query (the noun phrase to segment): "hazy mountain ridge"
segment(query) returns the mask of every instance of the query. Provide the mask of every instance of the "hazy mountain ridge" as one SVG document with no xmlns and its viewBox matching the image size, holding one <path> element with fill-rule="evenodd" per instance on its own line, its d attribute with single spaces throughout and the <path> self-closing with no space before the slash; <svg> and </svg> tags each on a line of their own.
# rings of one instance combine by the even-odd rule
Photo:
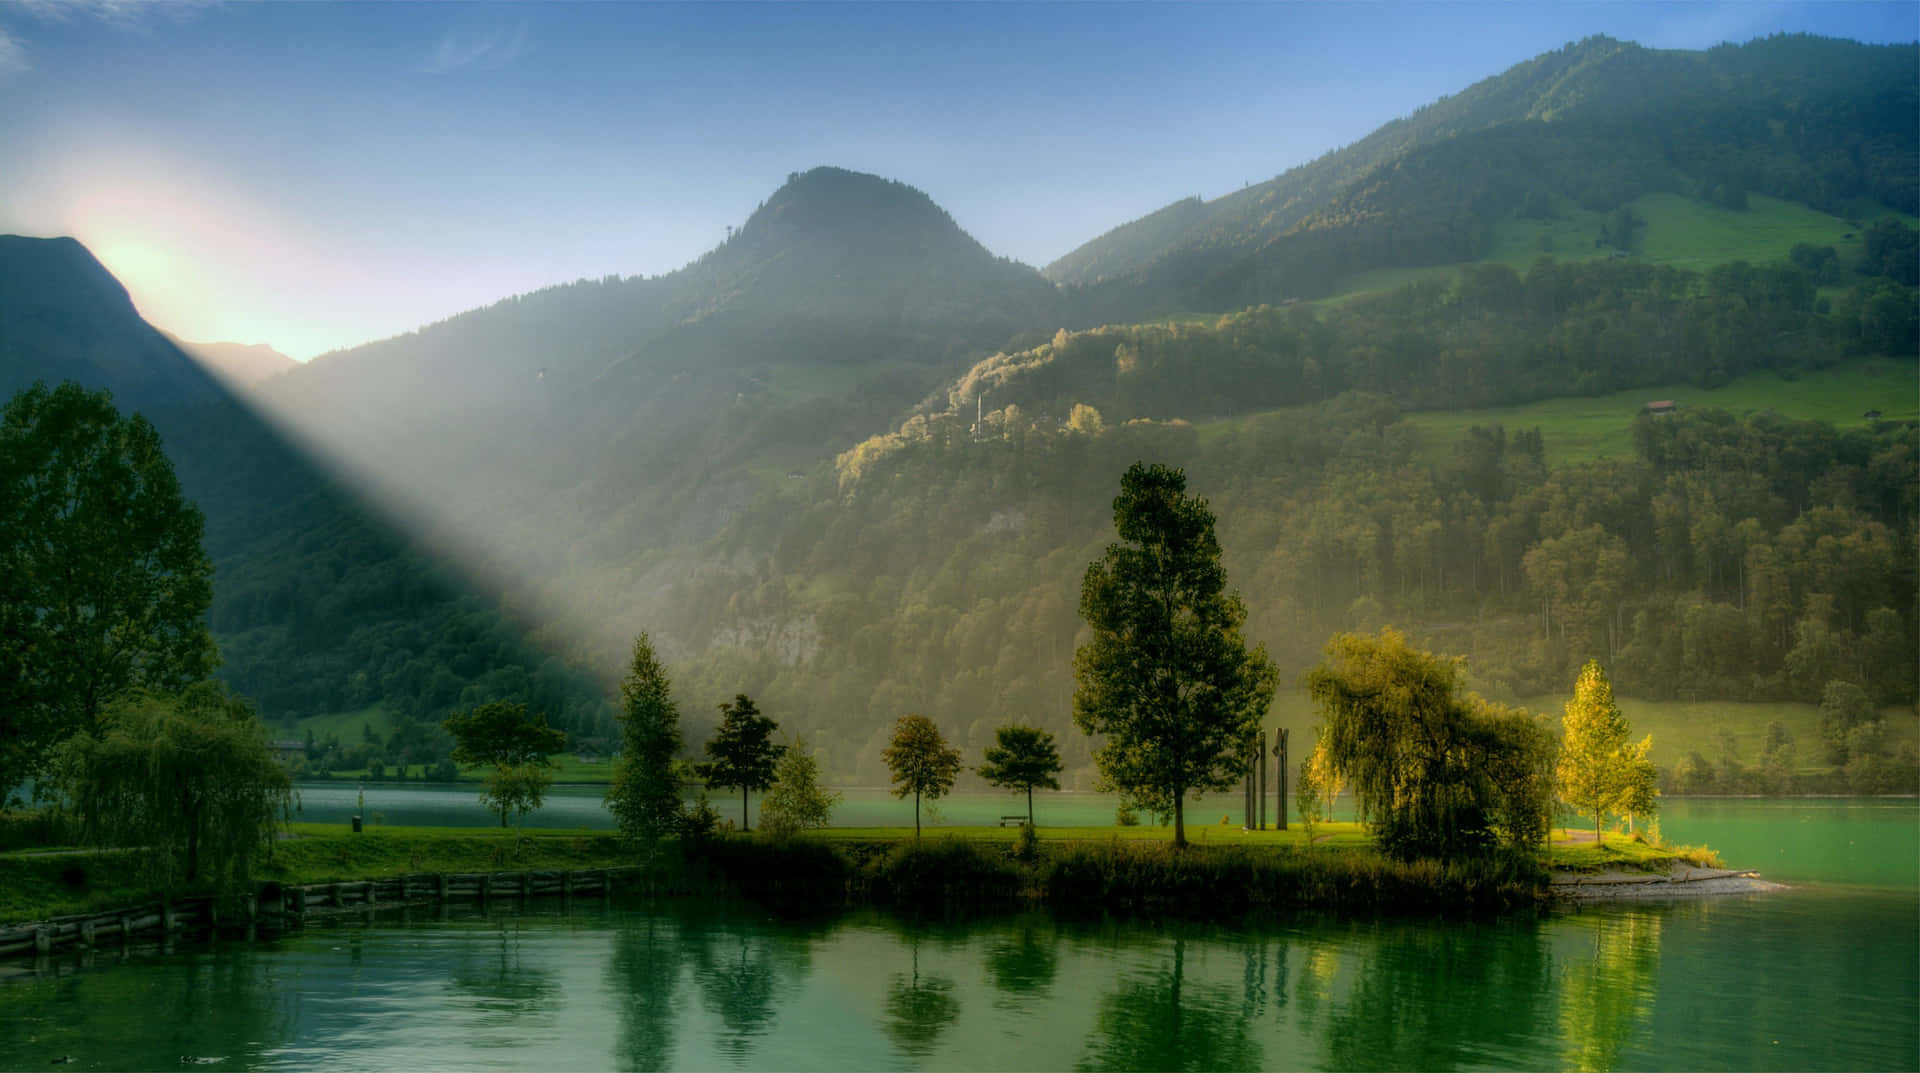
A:
<svg viewBox="0 0 1920 1073">
<path fill-rule="evenodd" d="M 161 331 L 167 339 L 232 388 L 252 388 L 269 379 L 297 368 L 300 363 L 267 344 L 244 344 L 228 342 L 197 343 L 183 340 L 169 332 Z"/>
</svg>

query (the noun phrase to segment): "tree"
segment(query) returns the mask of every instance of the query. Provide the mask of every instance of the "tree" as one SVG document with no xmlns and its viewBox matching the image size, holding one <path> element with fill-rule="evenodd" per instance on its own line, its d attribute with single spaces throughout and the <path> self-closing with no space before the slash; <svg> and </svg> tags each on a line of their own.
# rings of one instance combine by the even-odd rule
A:
<svg viewBox="0 0 1920 1073">
<path fill-rule="evenodd" d="M 996 744 L 985 751 L 986 763 L 976 771 L 991 784 L 1006 789 L 1026 792 L 1029 823 L 1033 823 L 1032 791 L 1036 787 L 1059 790 L 1056 776 L 1062 769 L 1053 734 L 1037 728 L 1010 724 L 996 729 Z"/>
<path fill-rule="evenodd" d="M 792 746 L 783 749 L 776 764 L 772 784 L 762 802 L 763 833 L 776 839 L 785 839 L 800 830 L 827 826 L 832 810 L 843 798 L 839 793 L 821 789 L 818 785 L 818 763 L 799 738 Z"/>
<path fill-rule="evenodd" d="M 935 801 L 949 791 L 962 764 L 961 752 L 949 745 L 935 724 L 924 715 L 910 714 L 898 719 L 891 742 L 882 754 L 891 774 L 894 796 L 901 798 L 912 792 L 915 799 L 915 831 L 917 840 L 921 832 L 920 809 L 921 797 Z"/>
<path fill-rule="evenodd" d="M 171 694 L 207 677 L 219 659 L 205 620 L 212 596 L 211 563 L 202 548 L 203 516 L 183 495 L 154 427 L 140 415 L 122 419 L 107 392 L 90 392 L 71 382 L 51 390 L 38 383 L 13 398 L 0 413 L 0 806 L 9 788 L 44 768 L 52 745 L 78 732 L 100 737 L 102 714 L 116 699 L 140 690 Z"/>
<path fill-rule="evenodd" d="M 1597 660 L 1589 660 L 1578 675 L 1573 698 L 1566 703 L 1563 721 L 1563 740 L 1556 772 L 1562 798 L 1577 810 L 1590 812 L 1594 819 L 1595 843 L 1600 845 L 1602 820 L 1609 813 L 1650 813 L 1654 809 L 1653 767 L 1647 757 L 1651 747 L 1651 735 L 1636 744 L 1628 743 L 1629 725 L 1615 703 L 1609 681 Z"/>
<path fill-rule="evenodd" d="M 1503 833 L 1509 846 L 1524 847 L 1543 833 L 1545 771 L 1552 757 L 1539 751 L 1551 736 L 1515 724 L 1530 717 L 1491 704 L 1461 688 L 1462 662 L 1412 648 L 1403 635 L 1389 628 L 1375 635 L 1340 634 L 1327 644 L 1325 660 L 1309 672 L 1306 683 L 1325 720 L 1322 738 L 1332 770 L 1352 781 L 1362 819 L 1368 823 L 1383 851 L 1399 859 L 1450 859 L 1489 852 Z"/>
<path fill-rule="evenodd" d="M 1840 680 L 1830 680 L 1825 684 L 1819 709 L 1819 728 L 1825 748 L 1827 762 L 1843 766 L 1849 759 L 1848 736 L 1855 727 L 1874 719 L 1875 713 L 1870 696 L 1856 684 Z"/>
<path fill-rule="evenodd" d="M 275 822 L 287 805 L 291 781 L 268 747 L 265 732 L 248 700 L 229 694 L 220 683 L 209 681 L 194 684 L 175 697 L 138 691 L 121 695 L 103 711 L 99 733 L 83 729 L 63 747 L 58 782 L 79 818 L 83 840 L 93 844 L 143 848 L 161 884 L 236 886 L 248 877 L 254 858 L 270 849 Z"/>
<path fill-rule="evenodd" d="M 545 714 L 529 718 L 525 703 L 495 701 L 449 716 L 441 725 L 456 739 L 452 759 L 460 765 L 492 767 L 481 797 L 485 806 L 499 814 L 502 828 L 508 825 L 509 812 L 522 814 L 540 806 L 550 779 L 551 754 L 566 748 L 566 733 L 548 726 Z"/>
<path fill-rule="evenodd" d="M 1120 494 L 1113 502 L 1115 525 L 1121 539 L 1086 569 L 1079 608 L 1094 637 L 1075 652 L 1074 721 L 1085 733 L 1107 735 L 1095 758 L 1102 776 L 1129 800 L 1174 817 L 1174 845 L 1185 846 L 1184 799 L 1190 792 L 1228 790 L 1244 775 L 1278 676 L 1263 647 L 1247 650 L 1240 631 L 1247 613 L 1237 594 L 1228 592 L 1212 515 L 1204 500 L 1185 495 L 1185 474 L 1176 468 L 1136 463 L 1123 475 Z"/>
<path fill-rule="evenodd" d="M 786 748 L 770 739 L 777 726 L 775 721 L 760 714 L 753 701 L 746 694 L 737 694 L 733 703 L 719 705 L 723 718 L 715 736 L 704 747 L 710 761 L 697 766 L 696 771 L 710 789 L 739 788 L 742 794 L 742 831 L 748 830 L 748 794 L 750 790 L 766 791 L 774 780 L 776 763 Z"/>
<path fill-rule="evenodd" d="M 653 649 L 649 636 L 643 632 L 635 640 L 629 673 L 620 686 L 624 709 L 618 714 L 624 746 L 605 800 L 625 836 L 651 846 L 677 829 L 682 811 L 681 779 L 674 762 L 682 744 L 677 708 L 671 697 L 671 684 Z"/>
</svg>

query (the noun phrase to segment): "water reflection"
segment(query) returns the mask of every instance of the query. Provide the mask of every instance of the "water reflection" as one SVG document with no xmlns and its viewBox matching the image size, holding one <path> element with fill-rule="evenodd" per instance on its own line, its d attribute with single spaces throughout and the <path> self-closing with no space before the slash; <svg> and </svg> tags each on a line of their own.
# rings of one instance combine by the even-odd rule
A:
<svg viewBox="0 0 1920 1073">
<path fill-rule="evenodd" d="M 1051 918 L 1041 914 L 1028 914 L 1017 919 L 1005 930 L 993 935 L 986 942 L 981 956 L 988 979 L 1002 995 L 994 1001 L 997 1008 L 1010 1010 L 1020 1008 L 1024 1001 L 1050 990 L 1058 970 L 1058 931 Z"/>
<path fill-rule="evenodd" d="M 1647 1028 L 1653 1012 L 1655 976 L 1659 965 L 1662 918 L 1657 912 L 1643 911 L 1581 914 L 1559 921 L 1563 955 L 1559 971 L 1559 1023 L 1564 1046 L 1562 1065 L 1586 1073 L 1617 1068 L 1623 1049 Z"/>
<path fill-rule="evenodd" d="M 678 984 L 687 951 L 678 928 L 651 911 L 617 930 L 609 965 L 609 983 L 619 1024 L 619 1038 L 613 1054 L 620 1068 L 653 1072 L 673 1067 Z"/>
<path fill-rule="evenodd" d="M 954 995 L 955 983 L 949 976 L 922 972 L 920 965 L 921 938 L 918 929 L 912 929 L 905 935 L 909 950 L 910 972 L 889 974 L 882 1029 L 898 1049 L 909 1057 L 922 1059 L 932 1054 L 941 1036 L 959 1016 L 960 1004 Z"/>
<path fill-rule="evenodd" d="M 1170 957 L 1158 971 L 1126 977 L 1119 986 L 1101 997 L 1094 1030 L 1076 1067 L 1081 1070 L 1198 1070 L 1263 1068 L 1262 1050 L 1250 1034 L 1250 1021 L 1239 1016 L 1241 1003 L 1229 987 L 1186 982 L 1186 938 L 1172 939 Z"/>
<path fill-rule="evenodd" d="M 715 1049 L 736 1065 L 744 1065 L 775 1024 L 780 1007 L 803 986 L 811 971 L 811 949 L 819 926 L 792 925 L 778 928 L 719 920 L 705 915 L 686 922 L 684 941 L 689 950 L 704 1009 L 719 1021 L 712 1033 Z"/>
</svg>

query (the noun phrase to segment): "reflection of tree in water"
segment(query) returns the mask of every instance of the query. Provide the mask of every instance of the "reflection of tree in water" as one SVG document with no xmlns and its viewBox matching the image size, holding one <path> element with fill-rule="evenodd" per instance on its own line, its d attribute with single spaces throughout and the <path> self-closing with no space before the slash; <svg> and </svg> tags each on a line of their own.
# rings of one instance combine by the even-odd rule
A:
<svg viewBox="0 0 1920 1073">
<path fill-rule="evenodd" d="M 1481 926 L 1436 922 L 1424 924 L 1390 923 L 1375 926 L 1352 947 L 1361 956 L 1353 986 L 1324 1022 L 1325 1065 L 1332 1068 L 1411 1068 L 1436 1070 L 1483 1063 L 1486 1055 L 1516 1049 L 1539 1033 L 1541 995 L 1546 991 L 1548 959 L 1538 927 L 1530 921 Z"/>
<path fill-rule="evenodd" d="M 991 982 L 1005 997 L 995 1003 L 996 1007 L 1017 1008 L 1023 999 L 1046 992 L 1054 980 L 1058 967 L 1058 934 L 1050 921 L 1043 917 L 1026 916 L 1016 922 L 1010 931 L 988 942 L 983 957 L 985 968 Z"/>
<path fill-rule="evenodd" d="M 913 959 L 911 974 L 890 974 L 886 1007 L 887 1018 L 882 1027 L 888 1036 L 903 1053 L 914 1058 L 924 1058 L 931 1054 L 939 1037 L 958 1016 L 959 1004 L 952 994 L 954 983 L 946 977 L 921 973 L 918 966 L 918 938 L 908 937 Z"/>
<path fill-rule="evenodd" d="M 1088 1054 L 1077 1064 L 1079 1070 L 1179 1070 L 1254 1069 L 1262 1067 L 1262 1050 L 1249 1034 L 1247 1018 L 1241 1016 L 1242 999 L 1229 988 L 1205 984 L 1187 985 L 1184 980 L 1184 939 L 1175 938 L 1168 970 L 1148 977 L 1129 979 L 1101 999 L 1094 1034 L 1088 1041 Z"/>
<path fill-rule="evenodd" d="M 556 989 L 551 971 L 528 966 L 522 960 L 520 939 L 516 933 L 504 929 L 499 932 L 495 951 L 489 956 L 461 956 L 448 973 L 449 984 L 455 990 L 481 999 L 483 1008 L 512 1012 L 522 1012 L 543 1008 Z M 458 949 L 479 951 L 481 944 L 475 943 Z"/>
<path fill-rule="evenodd" d="M 609 965 L 611 989 L 615 992 L 621 1032 L 614 1060 L 623 1067 L 637 1070 L 662 1070 L 671 1067 L 674 1049 L 675 994 L 687 949 L 679 930 L 654 912 L 619 929 Z"/>
<path fill-rule="evenodd" d="M 1591 958 L 1564 958 L 1560 973 L 1560 1030 L 1564 1044 L 1563 1065 L 1583 1072 L 1616 1068 L 1621 1050 L 1651 1019 L 1661 936 L 1661 917 L 1654 911 L 1636 911 L 1621 913 L 1589 913 L 1564 919 L 1562 926 L 1568 931 L 1591 931 Z"/>
<path fill-rule="evenodd" d="M 797 989 L 811 971 L 810 933 L 802 926 L 768 930 L 765 926 L 730 923 L 715 928 L 703 921 L 687 920 L 685 940 L 693 952 L 695 977 L 701 990 L 703 1006 L 721 1022 L 716 1037 L 716 1049 L 738 1064 L 749 1057 L 758 1038 L 765 1035 L 785 994 Z"/>
</svg>

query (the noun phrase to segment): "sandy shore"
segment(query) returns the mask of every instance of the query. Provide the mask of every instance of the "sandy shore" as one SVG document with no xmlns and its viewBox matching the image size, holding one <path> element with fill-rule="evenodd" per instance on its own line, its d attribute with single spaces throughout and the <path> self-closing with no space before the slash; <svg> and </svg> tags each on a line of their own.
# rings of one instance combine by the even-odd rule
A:
<svg viewBox="0 0 1920 1073">
<path fill-rule="evenodd" d="M 1784 889 L 1786 885 L 1761 879 L 1755 871 L 1704 868 L 1682 863 L 1663 874 L 1614 870 L 1597 873 L 1557 873 L 1552 881 L 1552 894 L 1557 899 L 1579 902 L 1624 900 L 1663 900 L 1759 893 Z"/>
</svg>

